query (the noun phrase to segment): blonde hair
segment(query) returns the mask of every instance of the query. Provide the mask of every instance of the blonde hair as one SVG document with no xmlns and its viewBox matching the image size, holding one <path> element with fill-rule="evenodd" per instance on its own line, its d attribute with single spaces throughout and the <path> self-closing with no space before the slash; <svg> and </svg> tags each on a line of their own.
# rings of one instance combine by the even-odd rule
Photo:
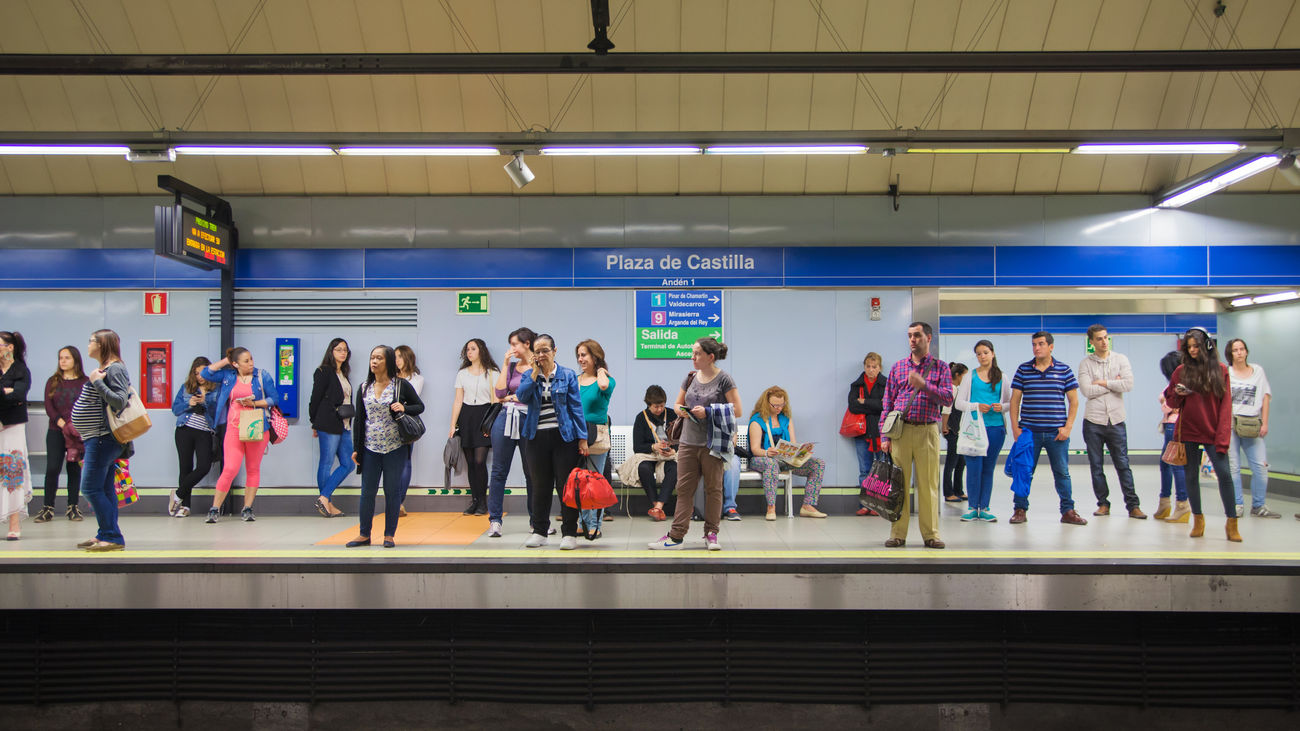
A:
<svg viewBox="0 0 1300 731">
<path fill-rule="evenodd" d="M 881 356 L 877 353 L 873 352 L 869 352 L 864 358 L 864 364 L 868 362 L 874 361 L 878 367 L 883 367 L 883 362 Z"/>
<path fill-rule="evenodd" d="M 776 396 L 785 400 L 781 413 L 785 415 L 788 419 L 792 418 L 792 414 L 790 400 L 786 391 L 778 386 L 771 386 L 762 392 L 752 412 L 757 413 L 761 415 L 763 419 L 771 419 L 775 414 L 772 410 L 769 400 L 770 396 Z"/>
</svg>

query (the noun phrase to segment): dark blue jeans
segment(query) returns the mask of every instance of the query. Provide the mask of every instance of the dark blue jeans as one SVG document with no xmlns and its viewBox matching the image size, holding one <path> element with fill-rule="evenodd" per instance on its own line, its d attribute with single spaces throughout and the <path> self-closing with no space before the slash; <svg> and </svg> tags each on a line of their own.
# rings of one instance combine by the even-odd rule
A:
<svg viewBox="0 0 1300 731">
<path fill-rule="evenodd" d="M 988 510 L 991 498 L 992 485 L 998 457 L 1005 440 L 1006 430 L 1004 426 L 986 426 L 988 442 L 988 452 L 982 457 L 966 456 L 966 476 L 968 504 L 971 509 Z"/>
<path fill-rule="evenodd" d="M 94 511 L 98 526 L 96 538 L 101 541 L 125 545 L 124 537 L 118 525 L 118 506 L 113 477 L 113 465 L 122 452 L 122 445 L 110 434 L 84 440 L 84 456 L 81 489 Z"/>
<path fill-rule="evenodd" d="M 1161 460 L 1159 464 L 1161 477 L 1161 483 L 1160 498 L 1169 498 L 1172 491 L 1179 502 L 1188 500 L 1183 467 L 1170 465 Z M 1164 426 L 1164 446 L 1168 445 L 1173 440 L 1176 424 L 1167 422 Z"/>
<path fill-rule="evenodd" d="M 317 478 L 319 494 L 328 500 L 337 488 L 355 468 L 352 460 L 353 448 L 351 430 L 344 429 L 341 434 L 332 434 L 324 432 L 318 432 L 319 457 Z M 338 467 L 333 466 L 337 458 Z"/>
<path fill-rule="evenodd" d="M 1068 458 L 1069 442 L 1055 440 L 1057 432 L 1033 432 L 1034 463 L 1035 469 L 1042 451 L 1046 449 L 1051 467 L 1056 491 L 1060 501 L 1060 512 L 1062 515 L 1075 508 L 1072 496 L 1072 487 L 1068 467 Z M 1013 503 L 1015 508 L 1028 510 L 1028 497 L 1015 496 Z"/>
<path fill-rule="evenodd" d="M 360 453 L 362 472 L 362 482 L 359 515 L 359 536 L 370 538 L 377 495 L 382 474 L 385 503 L 385 521 L 384 536 L 394 537 L 399 518 L 401 473 L 410 451 L 410 446 L 406 445 L 386 454 L 378 454 L 363 447 Z"/>
<path fill-rule="evenodd" d="M 858 486 L 860 487 L 870 472 L 876 458 L 877 453 L 870 450 L 870 442 L 862 437 L 858 437 L 853 440 L 859 469 L 858 478 Z"/>
<path fill-rule="evenodd" d="M 1227 454 L 1217 452 L 1215 445 L 1201 444 L 1185 441 L 1186 463 L 1182 468 L 1185 474 L 1186 487 L 1191 509 L 1194 515 L 1202 515 L 1201 498 L 1199 479 L 1201 468 L 1201 454 L 1204 449 L 1214 469 L 1218 483 L 1220 496 L 1225 515 L 1230 518 L 1236 518 L 1236 503 Z"/>
<path fill-rule="evenodd" d="M 506 409 L 503 408 L 494 422 L 491 432 L 492 463 L 488 488 L 487 504 L 490 522 L 502 522 L 503 513 L 504 489 L 514 455 L 517 447 L 521 458 L 528 495 L 533 493 L 533 480 L 526 451 L 522 440 L 506 438 L 505 433 Z M 529 504 L 530 523 L 532 511 L 531 504 Z"/>
<path fill-rule="evenodd" d="M 1133 477 L 1127 452 L 1127 436 L 1125 423 L 1106 425 L 1095 424 L 1085 419 L 1083 423 L 1083 436 L 1085 441 L 1090 468 L 1092 485 L 1099 507 L 1110 507 L 1109 489 L 1104 470 L 1103 447 L 1109 450 L 1112 463 L 1117 473 L 1126 509 L 1131 510 L 1139 507 L 1139 499 L 1135 490 Z"/>
</svg>

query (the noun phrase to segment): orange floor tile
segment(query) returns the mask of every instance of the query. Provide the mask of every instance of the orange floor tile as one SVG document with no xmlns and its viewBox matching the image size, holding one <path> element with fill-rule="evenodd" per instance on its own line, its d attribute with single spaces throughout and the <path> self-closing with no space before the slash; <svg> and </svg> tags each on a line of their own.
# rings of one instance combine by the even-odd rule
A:
<svg viewBox="0 0 1300 731">
<path fill-rule="evenodd" d="M 419 513 L 413 512 L 399 521 L 396 542 L 400 545 L 468 545 L 484 534 L 488 528 L 487 516 L 465 516 L 458 513 L 445 512 Z M 342 545 L 358 536 L 359 524 L 354 519 L 346 529 L 319 542 L 315 545 Z M 382 513 L 375 516 L 371 536 L 377 544 L 384 535 L 384 517 Z"/>
</svg>

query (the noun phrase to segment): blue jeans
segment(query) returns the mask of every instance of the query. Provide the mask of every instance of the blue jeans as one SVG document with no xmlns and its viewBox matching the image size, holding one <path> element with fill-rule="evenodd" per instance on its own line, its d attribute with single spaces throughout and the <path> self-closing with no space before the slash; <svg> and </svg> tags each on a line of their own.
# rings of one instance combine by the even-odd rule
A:
<svg viewBox="0 0 1300 731">
<path fill-rule="evenodd" d="M 877 453 L 870 450 L 870 444 L 865 438 L 860 437 L 853 439 L 859 468 L 858 479 L 858 486 L 860 487 L 867 477 L 876 458 Z"/>
<path fill-rule="evenodd" d="M 997 459 L 1006 437 L 1006 430 L 1004 426 L 985 426 L 988 440 L 988 450 L 985 457 L 966 456 L 966 475 L 968 506 L 972 509 L 985 510 L 989 509 L 994 474 L 996 470 Z"/>
<path fill-rule="evenodd" d="M 355 468 L 352 458 L 353 448 L 351 431 L 345 428 L 341 434 L 332 434 L 318 431 L 319 459 L 317 477 L 318 489 L 321 496 L 329 500 L 337 488 Z M 338 467 L 331 468 L 337 457 Z"/>
<path fill-rule="evenodd" d="M 739 458 L 733 455 L 731 463 L 723 475 L 723 511 L 724 515 L 727 511 L 737 509 L 737 498 L 739 487 L 739 475 L 740 471 Z"/>
<path fill-rule="evenodd" d="M 592 470 L 603 474 L 604 468 L 608 457 L 608 453 L 603 453 L 601 454 L 593 454 L 589 455 L 584 459 L 589 459 L 592 463 Z"/>
<path fill-rule="evenodd" d="M 1072 496 L 1072 487 L 1068 467 L 1068 458 L 1069 442 L 1055 440 L 1057 432 L 1033 432 L 1034 464 L 1035 470 L 1042 451 L 1046 449 L 1051 466 L 1056 491 L 1060 500 L 1060 512 L 1062 515 L 1075 508 Z M 1028 497 L 1015 496 L 1013 503 L 1015 508 L 1028 510 Z"/>
<path fill-rule="evenodd" d="M 113 477 L 113 465 L 122 452 L 122 445 L 110 434 L 84 439 L 84 455 L 81 490 L 93 508 L 98 526 L 96 538 L 100 541 L 125 545 L 124 537 L 118 525 L 118 506 Z"/>
<path fill-rule="evenodd" d="M 1184 441 L 1187 463 L 1180 469 L 1184 470 L 1191 510 L 1194 515 L 1202 515 L 1201 493 L 1199 482 L 1202 461 L 1201 454 L 1203 448 L 1215 470 L 1221 501 L 1227 518 L 1236 518 L 1233 490 L 1228 462 L 1223 454 L 1218 454 L 1214 445 L 1206 445 Z"/>
<path fill-rule="evenodd" d="M 1228 456 L 1236 505 L 1243 505 L 1243 495 L 1240 464 L 1240 452 L 1244 452 L 1252 472 L 1252 508 L 1260 508 L 1264 506 L 1267 491 L 1268 479 L 1266 451 L 1264 439 L 1259 437 L 1253 438 L 1239 437 L 1234 431 L 1231 435 Z"/>
<path fill-rule="evenodd" d="M 1178 501 L 1188 501 L 1186 486 L 1183 467 L 1170 465 L 1161 460 L 1159 464 L 1161 479 L 1160 498 L 1169 498 L 1172 491 Z M 1176 424 L 1172 423 L 1163 424 L 1164 438 L 1162 448 L 1172 442 L 1174 436 Z"/>
<path fill-rule="evenodd" d="M 520 455 L 528 495 L 532 494 L 533 481 L 523 441 L 505 437 L 506 408 L 502 408 L 491 429 L 492 463 L 488 491 L 487 504 L 490 522 L 501 522 L 503 513 L 504 489 L 516 448 Z M 528 501 L 529 514 L 531 523 L 531 501 Z"/>
<path fill-rule="evenodd" d="M 1125 422 L 1101 426 L 1085 419 L 1083 425 L 1083 434 L 1087 450 L 1093 489 L 1099 506 L 1110 507 L 1109 488 L 1104 471 L 1103 449 L 1108 449 L 1117 474 L 1126 509 L 1130 511 L 1139 507 L 1139 499 L 1136 493 L 1127 451 L 1127 435 Z"/>
<path fill-rule="evenodd" d="M 377 495 L 380 487 L 380 479 L 382 474 L 385 503 L 385 519 L 384 536 L 389 537 L 394 536 L 398 524 L 400 501 L 399 497 L 401 470 L 410 453 L 410 445 L 405 445 L 387 454 L 378 454 L 363 447 L 360 454 L 362 473 L 362 482 L 359 515 L 359 536 L 370 538 Z"/>
<path fill-rule="evenodd" d="M 404 504 L 410 484 L 412 476 L 412 463 L 413 445 L 410 445 L 405 463 L 404 463 L 400 479 L 399 504 Z"/>
</svg>

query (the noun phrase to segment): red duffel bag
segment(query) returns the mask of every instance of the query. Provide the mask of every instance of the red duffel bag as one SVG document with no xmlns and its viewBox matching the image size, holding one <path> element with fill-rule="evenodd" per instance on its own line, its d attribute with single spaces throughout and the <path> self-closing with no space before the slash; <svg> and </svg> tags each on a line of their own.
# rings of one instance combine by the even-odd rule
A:
<svg viewBox="0 0 1300 731">
<path fill-rule="evenodd" d="M 580 467 L 572 470 L 565 484 L 563 495 L 564 505 L 582 510 L 600 509 L 615 506 L 618 501 L 613 488 L 601 473 Z"/>
</svg>

